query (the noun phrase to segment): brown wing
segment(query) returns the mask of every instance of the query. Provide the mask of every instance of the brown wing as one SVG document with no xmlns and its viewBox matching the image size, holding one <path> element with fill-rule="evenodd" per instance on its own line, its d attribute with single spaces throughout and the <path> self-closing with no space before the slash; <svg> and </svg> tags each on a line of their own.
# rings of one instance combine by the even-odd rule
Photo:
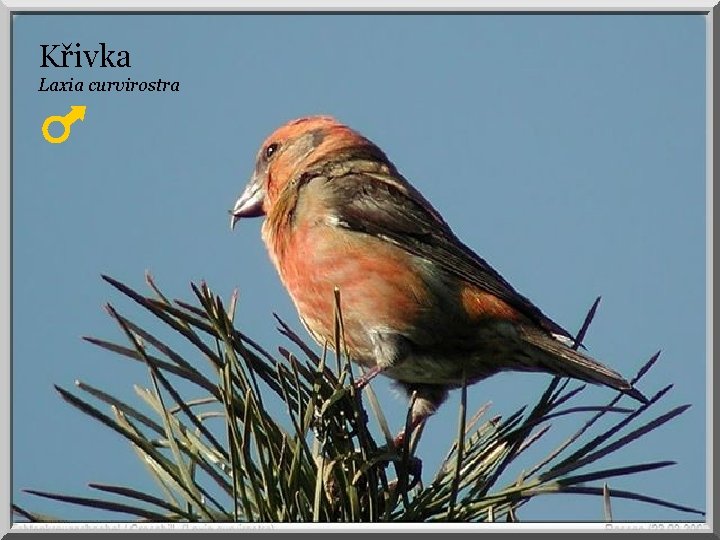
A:
<svg viewBox="0 0 720 540">
<path fill-rule="evenodd" d="M 319 171 L 305 177 L 304 181 L 325 181 L 334 191 L 333 207 L 337 209 L 337 225 L 358 232 L 375 236 L 391 242 L 412 254 L 430 261 L 439 268 L 472 284 L 496 296 L 515 308 L 548 332 L 570 337 L 569 333 L 545 315 L 529 300 L 520 294 L 496 271 L 485 261 L 459 240 L 439 214 L 422 195 L 386 164 L 373 160 L 362 160 L 349 164 L 347 160 L 341 163 L 327 164 Z"/>
</svg>

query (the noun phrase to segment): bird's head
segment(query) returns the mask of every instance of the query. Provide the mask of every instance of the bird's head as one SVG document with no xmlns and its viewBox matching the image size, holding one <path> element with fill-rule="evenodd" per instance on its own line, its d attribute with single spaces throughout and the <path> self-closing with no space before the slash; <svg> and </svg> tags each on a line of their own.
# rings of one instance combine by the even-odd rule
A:
<svg viewBox="0 0 720 540">
<path fill-rule="evenodd" d="M 275 203 L 285 190 L 292 186 L 309 167 L 321 163 L 350 149 L 369 149 L 385 160 L 384 155 L 374 144 L 352 129 L 329 116 L 310 116 L 291 121 L 279 128 L 266 139 L 258 152 L 255 166 L 251 179 L 236 202 L 231 213 L 231 228 L 242 218 L 263 216 L 270 213 Z"/>
</svg>

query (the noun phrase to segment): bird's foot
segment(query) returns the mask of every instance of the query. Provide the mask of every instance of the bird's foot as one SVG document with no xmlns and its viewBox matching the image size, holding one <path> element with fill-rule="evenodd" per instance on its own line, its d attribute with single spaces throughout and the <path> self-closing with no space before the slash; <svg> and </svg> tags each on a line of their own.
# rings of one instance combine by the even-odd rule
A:
<svg viewBox="0 0 720 540">
<path fill-rule="evenodd" d="M 362 376 L 355 381 L 355 389 L 361 390 L 368 385 L 370 381 L 383 371 L 385 371 L 383 367 L 376 365 L 363 374 Z"/>
<path fill-rule="evenodd" d="M 397 468 L 398 473 L 403 480 L 402 484 L 406 486 L 404 491 L 408 491 L 412 489 L 421 481 L 422 473 L 422 460 L 415 456 L 408 456 L 404 467 Z M 395 485 L 400 482 L 394 481 Z"/>
<path fill-rule="evenodd" d="M 415 456 L 410 456 L 408 463 L 408 475 L 410 480 L 408 483 L 408 490 L 412 489 L 420 482 L 422 474 L 422 463 L 421 459 Z"/>
<path fill-rule="evenodd" d="M 401 450 L 403 447 L 405 443 L 406 434 L 404 430 L 397 435 L 393 441 L 393 444 L 396 449 Z"/>
<path fill-rule="evenodd" d="M 425 424 L 423 423 L 427 420 L 427 416 L 413 416 L 409 423 L 408 430 L 404 430 L 399 433 L 395 438 L 393 442 L 394 446 L 397 450 L 402 450 L 406 442 L 406 433 L 413 434 L 417 428 Z"/>
</svg>

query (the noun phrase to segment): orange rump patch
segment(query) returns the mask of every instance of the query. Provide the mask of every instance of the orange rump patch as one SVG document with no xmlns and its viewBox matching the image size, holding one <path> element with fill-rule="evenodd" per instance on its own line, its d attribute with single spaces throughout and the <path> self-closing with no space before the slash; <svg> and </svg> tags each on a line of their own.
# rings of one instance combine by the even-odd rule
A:
<svg viewBox="0 0 720 540">
<path fill-rule="evenodd" d="M 504 301 L 490 293 L 483 291 L 472 285 L 466 285 L 461 290 L 461 299 L 465 312 L 473 319 L 482 319 L 486 318 L 503 319 L 515 321 L 520 321 L 523 317 L 521 313 Z"/>
</svg>

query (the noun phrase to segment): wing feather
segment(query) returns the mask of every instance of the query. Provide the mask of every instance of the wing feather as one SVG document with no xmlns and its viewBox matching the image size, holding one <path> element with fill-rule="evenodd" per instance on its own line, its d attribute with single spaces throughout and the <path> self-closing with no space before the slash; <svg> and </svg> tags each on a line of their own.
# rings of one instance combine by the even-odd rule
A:
<svg viewBox="0 0 720 540">
<path fill-rule="evenodd" d="M 414 255 L 428 260 L 438 268 L 502 299 L 548 332 L 570 337 L 569 333 L 545 315 L 528 299 L 519 293 L 494 269 L 484 260 L 459 240 L 439 214 L 426 199 L 392 168 L 386 164 L 371 160 L 352 162 L 345 161 L 335 164 L 325 164 L 321 171 L 309 176 L 305 181 L 324 181 L 332 188 L 333 206 L 337 213 L 335 224 L 360 233 L 376 236 L 394 244 Z"/>
</svg>

